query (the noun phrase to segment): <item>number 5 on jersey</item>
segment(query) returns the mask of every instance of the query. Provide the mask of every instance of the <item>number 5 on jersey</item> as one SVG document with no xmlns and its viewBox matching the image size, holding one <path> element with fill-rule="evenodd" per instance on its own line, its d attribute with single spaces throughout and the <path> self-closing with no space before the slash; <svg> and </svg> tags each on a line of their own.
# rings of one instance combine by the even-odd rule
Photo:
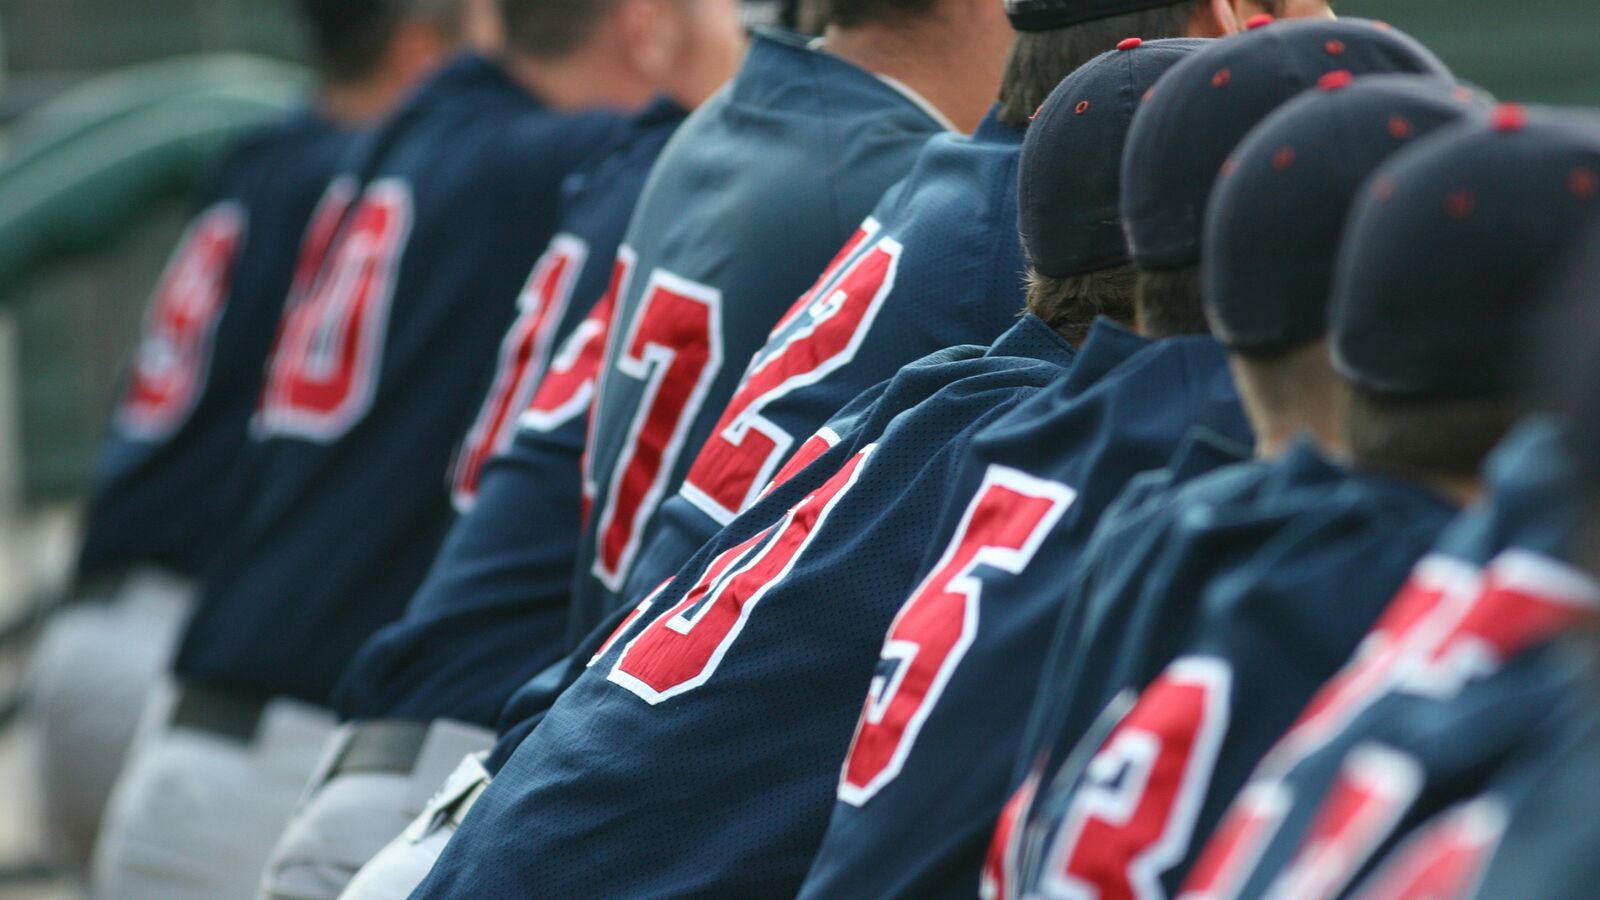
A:
<svg viewBox="0 0 1600 900">
<path fill-rule="evenodd" d="M 891 627 L 843 769 L 838 795 L 844 802 L 861 807 L 899 775 L 923 725 L 975 637 L 978 629 L 984 568 L 1012 574 L 1020 573 L 1077 495 L 1071 488 L 1000 466 L 991 466 L 938 564 L 901 609 Z"/>
</svg>

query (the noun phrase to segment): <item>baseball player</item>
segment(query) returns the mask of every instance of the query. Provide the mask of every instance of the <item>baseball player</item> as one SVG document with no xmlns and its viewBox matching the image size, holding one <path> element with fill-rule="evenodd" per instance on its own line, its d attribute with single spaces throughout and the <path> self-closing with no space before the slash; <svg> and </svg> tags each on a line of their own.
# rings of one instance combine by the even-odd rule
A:
<svg viewBox="0 0 1600 900">
<path fill-rule="evenodd" d="M 166 663 L 198 575 L 236 511 L 228 484 L 244 442 L 275 324 L 289 290 L 296 254 L 316 202 L 351 140 L 351 130 L 379 119 L 412 84 L 436 66 L 466 26 L 467 8 L 409 1 L 343 3 L 307 0 L 299 5 L 322 77 L 306 110 L 249 134 L 233 148 L 204 191 L 204 200 L 165 270 L 147 314 L 143 337 L 116 408 L 88 505 L 75 576 L 78 603 L 53 619 L 37 649 L 30 678 L 31 705 L 41 741 L 41 789 L 53 851 L 63 862 L 86 867 L 104 803 L 133 732 L 141 702 Z"/>
<path fill-rule="evenodd" d="M 1506 802 L 1518 793 L 1515 773 L 1473 804 L 1472 794 L 1493 783 L 1497 765 L 1520 744 L 1559 743 L 1574 725 L 1592 728 L 1592 713 L 1574 717 L 1562 694 L 1589 706 L 1590 659 L 1549 640 L 1593 623 L 1600 597 L 1592 578 L 1571 566 L 1581 510 L 1575 476 L 1551 427 L 1534 425 L 1509 442 L 1489 468 L 1490 499 L 1445 534 L 1367 633 L 1355 655 L 1282 728 L 1215 835 L 1185 888 L 1201 896 L 1339 896 L 1373 872 L 1373 861 L 1421 823 L 1459 833 L 1450 870 L 1416 882 L 1418 858 L 1446 849 L 1432 843 L 1401 849 L 1395 866 L 1375 875 L 1370 889 L 1450 896 L 1467 895 L 1504 824 Z M 1600 172 L 1600 125 L 1553 111 L 1501 106 L 1490 123 L 1457 127 L 1401 155 L 1378 172 L 1353 210 L 1336 311 L 1336 361 L 1360 389 L 1462 421 L 1474 410 L 1485 421 L 1511 414 L 1513 355 L 1496 351 L 1535 310 L 1544 276 L 1575 246 L 1600 209 L 1583 173 Z M 1411 327 L 1408 353 L 1395 352 L 1393 334 L 1375 329 L 1392 316 Z M 1341 590 L 1342 609 L 1366 605 L 1367 595 Z M 1516 243 L 1501 240 L 1509 221 L 1520 221 Z M 1259 701 L 1249 709 L 1252 718 L 1268 709 Z"/>
<path fill-rule="evenodd" d="M 1487 129 L 1469 119 L 1397 155 L 1373 176 L 1376 195 L 1364 188 L 1345 231 L 1334 287 L 1330 331 L 1335 363 L 1348 392 L 1339 412 L 1352 469 L 1339 469 L 1300 444 L 1270 464 L 1273 471 L 1254 495 L 1213 505 L 1175 527 L 1172 544 L 1192 557 L 1169 567 L 1184 579 L 1152 583 L 1152 597 L 1195 606 L 1167 661 L 1150 660 L 1158 669 L 1129 707 L 1115 701 L 1041 798 L 1019 845 L 1038 848 L 1032 869 L 1047 888 L 1144 877 L 1151 854 L 1160 849 L 1167 891 L 1183 880 L 1203 893 L 1219 868 L 1203 862 L 1192 874 L 1199 837 L 1212 833 L 1227 802 L 1316 688 L 1354 648 L 1415 560 L 1425 552 L 1452 507 L 1473 499 L 1481 458 L 1508 428 L 1503 368 L 1487 364 L 1466 375 L 1458 361 L 1482 353 L 1490 336 L 1514 320 L 1519 302 L 1493 291 L 1480 310 L 1427 330 L 1440 295 L 1415 281 L 1415 267 L 1428 251 L 1396 238 L 1416 223 L 1384 226 L 1368 210 L 1388 211 L 1392 179 L 1456 134 Z M 1286 146 L 1314 167 L 1319 126 L 1312 126 L 1301 141 L 1286 128 L 1238 165 L 1272 169 Z M 1107 820 L 1108 796 L 1143 777 L 1142 787 L 1117 799 L 1147 812 L 1121 824 L 1139 829 L 1137 843 Z M 1367 117 L 1369 139 L 1383 143 L 1393 117 L 1380 110 Z M 1461 206 L 1445 203 L 1420 213 L 1448 220 L 1472 217 Z M 1451 195 L 1456 173 L 1441 173 L 1426 190 Z M 1404 348 L 1394 342 L 1397 327 L 1407 335 Z M 1202 542 L 1210 562 L 1198 562 Z M 1253 214 L 1246 202 L 1236 214 Z"/>
<path fill-rule="evenodd" d="M 625 617 L 620 631 L 602 630 L 583 648 L 592 665 L 555 705 L 479 799 L 419 894 L 428 896 L 496 889 L 628 895 L 649 884 L 709 895 L 791 894 L 800 886 L 826 822 L 836 775 L 883 630 L 912 582 L 945 494 L 944 481 L 974 432 L 1055 377 L 1073 358 L 1071 343 L 1041 318 L 1029 315 L 988 348 L 954 348 L 925 358 L 851 404 L 829 427 L 837 444 L 798 474 L 787 468 L 773 490 L 716 536 L 672 581 Z M 1080 339 L 1088 308 L 1127 309 L 1132 278 L 1113 261 L 1108 272 L 1084 272 L 1076 293 L 1044 293 L 1031 306 Z M 708 761 L 690 747 L 715 747 L 720 772 L 711 780 L 692 776 Z M 612 854 L 635 853 L 642 844 L 650 855 L 624 866 L 606 862 Z M 621 824 L 607 808 L 620 801 L 634 809 Z M 512 843 L 526 848 L 512 859 L 503 854 Z M 1111 183 L 1117 154 L 1102 169 Z"/>
<path fill-rule="evenodd" d="M 663 56 L 661 71 L 649 72 L 665 93 L 634 118 L 625 133 L 571 178 L 565 188 L 559 227 L 519 299 L 520 314 L 502 342 L 499 368 L 452 469 L 454 496 L 461 513 L 404 617 L 373 635 L 345 673 L 334 696 L 336 711 L 351 723 L 329 743 L 309 800 L 298 810 L 269 862 L 266 893 L 271 897 L 335 897 L 357 870 L 403 830 L 468 750 L 488 748 L 496 714 L 513 689 L 560 656 L 580 519 L 580 464 L 589 404 L 611 316 L 614 259 L 623 233 L 654 159 L 688 114 L 735 72 L 745 41 L 732 0 L 684 0 L 642 6 L 665 17 L 652 26 L 682 37 Z"/>
<path fill-rule="evenodd" d="M 364 140 L 321 203 L 342 210 L 317 275 L 289 302 L 279 326 L 245 463 L 250 502 L 201 581 L 201 602 L 176 655 L 176 685 L 149 704 L 150 731 L 120 779 L 96 859 L 96 887 L 108 896 L 218 896 L 252 891 L 269 851 L 334 724 L 327 707 L 336 677 L 364 639 L 401 610 L 422 579 L 452 514 L 441 475 L 488 384 L 496 347 L 516 312 L 514 298 L 556 227 L 560 187 L 569 173 L 618 131 L 613 114 L 565 112 L 599 104 L 627 106 L 645 103 L 654 85 L 606 48 L 632 29 L 590 4 L 581 16 L 554 0 L 524 0 L 502 6 L 508 50 L 501 56 L 462 56 L 421 87 L 391 119 Z"/>
<path fill-rule="evenodd" d="M 1071 586 L 1024 745 L 1018 777 L 1024 784 L 1000 829 L 990 870 L 996 893 L 1019 864 L 1010 826 L 1035 787 L 1049 782 L 1087 726 L 1122 688 L 1146 684 L 1173 657 L 1191 625 L 1195 605 L 1168 600 L 1161 585 L 1195 583 L 1228 552 L 1249 554 L 1274 525 L 1273 519 L 1229 521 L 1233 531 L 1178 528 L 1188 518 L 1263 492 L 1279 478 L 1272 464 L 1305 436 L 1335 450 L 1345 445 L 1333 418 L 1333 377 L 1323 337 L 1333 258 L 1349 200 L 1371 168 L 1421 134 L 1473 111 L 1448 81 L 1408 76 L 1372 76 L 1336 90 L 1310 92 L 1270 116 L 1235 153 L 1212 206 L 1203 246 L 1209 262 L 1206 289 L 1214 328 L 1234 354 L 1233 367 L 1256 438 L 1256 463 L 1230 466 L 1243 455 L 1203 435 L 1194 436 L 1169 469 L 1139 477 L 1100 521 L 1079 572 L 1057 579 Z M 1229 120 L 1214 106 L 1193 108 L 1211 124 Z M 1283 170 L 1286 145 L 1299 155 Z M 1341 75 L 1327 86 L 1344 85 Z"/>
</svg>

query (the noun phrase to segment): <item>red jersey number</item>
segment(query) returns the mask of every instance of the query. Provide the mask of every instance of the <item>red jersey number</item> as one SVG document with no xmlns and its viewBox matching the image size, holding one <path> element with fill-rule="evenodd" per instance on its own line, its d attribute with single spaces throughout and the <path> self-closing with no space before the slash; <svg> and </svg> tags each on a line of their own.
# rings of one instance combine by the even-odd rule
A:
<svg viewBox="0 0 1600 900">
<path fill-rule="evenodd" d="M 387 180 L 374 183 L 351 212 L 327 252 L 326 260 L 306 294 L 292 299 L 280 329 L 278 344 L 269 367 L 260 422 L 265 433 L 298 437 L 319 442 L 332 442 L 348 432 L 365 414 L 376 390 L 394 285 L 412 222 L 411 190 L 403 181 Z"/>
<path fill-rule="evenodd" d="M 1125 900 L 1165 897 L 1161 876 L 1186 856 L 1190 839 L 1229 720 L 1231 671 L 1221 659 L 1188 656 L 1172 663 L 1143 693 L 1088 764 L 1046 864 L 1045 883 L 1051 894 Z"/>
<path fill-rule="evenodd" d="M 819 382 L 854 358 L 894 285 L 902 248 L 893 238 L 872 239 L 879 227 L 871 218 L 850 239 L 813 288 L 800 298 L 777 324 L 763 349 L 756 354 L 706 444 L 698 453 L 681 489 L 684 497 L 720 524 L 725 524 L 753 503 L 793 446 L 795 437 L 762 414 L 771 404 L 795 390 Z"/>
<path fill-rule="evenodd" d="M 638 550 L 643 529 L 660 501 L 691 426 L 721 365 L 720 292 L 658 269 L 652 276 L 614 366 L 616 374 L 643 382 L 643 396 L 631 422 L 600 511 L 597 552 L 592 571 L 608 589 L 619 590 Z"/>
<path fill-rule="evenodd" d="M 518 316 L 502 342 L 496 374 L 483 405 L 458 454 L 453 473 L 453 497 L 458 510 L 465 511 L 474 503 L 483 466 L 508 446 L 515 431 L 518 415 L 528 406 L 544 374 L 554 338 L 588 256 L 588 243 L 570 234 L 555 235 L 518 298 Z"/>
<path fill-rule="evenodd" d="M 830 480 L 795 505 L 779 523 L 718 555 L 680 601 L 663 612 L 625 647 L 608 679 L 654 705 L 702 686 L 711 678 L 761 600 L 788 574 L 838 502 L 855 482 L 874 447 L 870 445 L 845 464 Z"/>
<path fill-rule="evenodd" d="M 862 806 L 898 776 L 924 724 L 977 634 L 983 581 L 975 574 L 981 566 L 1012 574 L 1022 571 L 1077 494 L 1065 485 L 1037 479 L 1010 468 L 991 465 L 940 560 L 899 611 L 887 635 L 877 674 L 873 679 L 843 769 L 837 796 L 846 803 Z"/>
<path fill-rule="evenodd" d="M 187 231 L 159 283 L 147 317 L 145 331 L 117 417 L 118 427 L 126 434 L 144 440 L 162 440 L 174 433 L 186 422 L 203 392 L 211 361 L 216 331 L 224 312 L 233 271 L 246 231 L 246 211 L 237 203 L 221 203 L 204 212 Z"/>
</svg>

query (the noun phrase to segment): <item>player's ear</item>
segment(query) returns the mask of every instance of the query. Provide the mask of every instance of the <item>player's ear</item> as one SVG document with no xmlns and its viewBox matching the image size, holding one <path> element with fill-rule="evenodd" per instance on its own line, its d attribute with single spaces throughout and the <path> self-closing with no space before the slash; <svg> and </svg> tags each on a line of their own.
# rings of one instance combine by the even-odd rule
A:
<svg viewBox="0 0 1600 900">
<path fill-rule="evenodd" d="M 1188 36 L 1211 38 L 1224 37 L 1237 33 L 1240 29 L 1232 0 L 1202 0 L 1196 5 Z"/>
</svg>

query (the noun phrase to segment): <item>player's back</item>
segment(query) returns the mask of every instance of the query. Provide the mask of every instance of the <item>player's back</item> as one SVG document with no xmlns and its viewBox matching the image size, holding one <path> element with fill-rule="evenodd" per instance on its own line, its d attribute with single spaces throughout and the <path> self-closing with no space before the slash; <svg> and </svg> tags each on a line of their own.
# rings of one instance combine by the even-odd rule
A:
<svg viewBox="0 0 1600 900">
<path fill-rule="evenodd" d="M 247 135 L 228 155 L 204 192 L 201 207 L 168 264 L 147 312 L 143 339 L 132 364 L 106 440 L 85 520 L 77 576 L 88 580 L 151 564 L 179 576 L 196 577 L 236 511 L 226 505 L 237 494 L 227 489 L 259 394 L 260 376 L 295 268 L 298 249 L 317 203 L 355 136 L 307 110 Z"/>
<path fill-rule="evenodd" d="M 1418 485 L 1369 472 L 1350 472 L 1302 442 L 1270 465 L 1276 471 L 1239 502 L 1183 516 L 1173 529 L 1195 532 L 1168 541 L 1208 560 L 1201 565 L 1159 566 L 1149 574 L 1171 573 L 1176 580 L 1147 585 L 1153 603 L 1195 604 L 1187 636 L 1150 679 L 1109 701 L 1085 734 L 1040 735 L 1054 747 L 1022 748 L 1035 762 L 1028 783 L 1042 786 L 1011 836 L 1008 862 L 1023 890 L 1057 891 L 1084 884 L 1113 885 L 1147 877 L 1175 889 L 1199 852 L 1192 835 L 1208 835 L 1250 771 L 1319 685 L 1337 669 L 1453 513 L 1450 503 Z M 1044 684 L 1039 703 L 1079 703 L 1071 684 Z M 1124 822 L 1103 811 L 1111 796 L 1148 811 Z M 1160 843 L 1161 870 L 1144 874 L 1139 859 Z M 1079 635 L 1061 635 L 1076 645 Z"/>
<path fill-rule="evenodd" d="M 853 397 L 893 375 L 902 366 L 945 347 L 990 343 L 1014 323 L 1024 299 L 1024 261 L 1017 231 L 1018 162 L 1024 130 L 1001 121 L 996 108 L 971 137 L 944 133 L 927 141 L 908 175 L 888 191 L 818 280 L 784 315 L 749 363 L 737 388 L 691 464 L 679 493 L 665 501 L 622 595 L 638 598 L 674 572 L 690 555 L 757 498 L 759 490 L 810 434 Z"/>
<path fill-rule="evenodd" d="M 518 289 L 555 228 L 562 181 L 617 125 L 611 115 L 564 116 L 549 111 L 488 59 L 466 55 L 424 84 L 358 151 L 354 165 L 336 180 L 324 202 L 345 208 L 315 280 L 291 301 L 280 324 L 247 461 L 249 508 L 202 582 L 202 604 L 179 651 L 179 677 L 254 694 L 283 694 L 325 705 L 338 674 L 365 637 L 399 613 L 423 577 L 452 516 L 444 472 L 487 385 L 495 348 L 515 312 Z"/>
<path fill-rule="evenodd" d="M 335 707 L 346 718 L 452 719 L 492 728 L 511 692 L 566 651 L 567 609 L 581 518 L 580 459 L 585 446 L 588 411 L 615 298 L 610 291 L 617 248 L 654 159 L 688 113 L 664 98 L 632 120 L 628 133 L 570 179 L 558 233 L 536 267 L 523 294 L 522 311 L 502 345 L 501 367 L 454 468 L 455 501 L 462 511 L 404 617 L 382 629 L 369 640 L 340 681 Z"/>
<path fill-rule="evenodd" d="M 785 32 L 761 32 L 734 82 L 693 114 L 664 152 L 645 189 L 619 258 L 626 271 L 601 382 L 586 477 L 593 489 L 593 516 L 584 534 L 576 576 L 571 640 L 578 641 L 614 606 L 662 501 L 676 491 L 697 447 L 704 443 L 751 355 L 762 345 L 774 324 L 813 280 L 886 190 L 909 170 L 922 143 L 941 127 L 920 103 L 884 80 Z"/>
</svg>

